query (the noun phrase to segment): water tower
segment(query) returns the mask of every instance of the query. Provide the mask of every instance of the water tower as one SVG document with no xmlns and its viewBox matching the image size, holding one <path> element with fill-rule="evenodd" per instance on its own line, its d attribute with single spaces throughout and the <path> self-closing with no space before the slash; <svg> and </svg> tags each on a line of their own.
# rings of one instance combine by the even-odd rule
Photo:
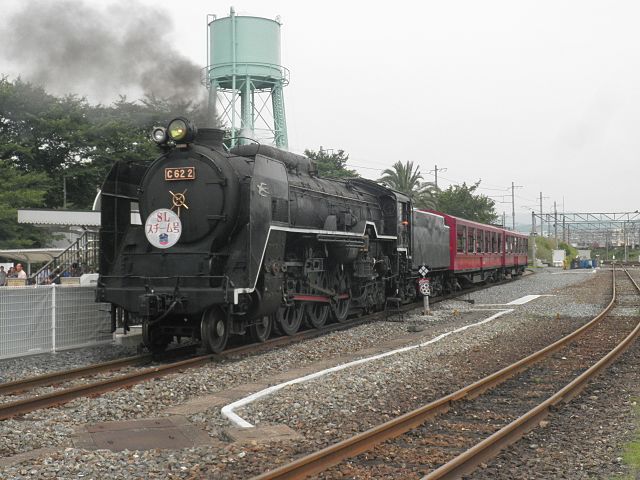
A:
<svg viewBox="0 0 640 480">
<path fill-rule="evenodd" d="M 229 17 L 219 18 L 210 15 L 207 19 L 208 27 L 208 57 L 209 65 L 206 69 L 205 83 L 209 89 L 209 115 L 222 121 L 231 131 L 232 141 L 232 145 L 250 143 L 251 139 L 273 144 L 280 148 L 288 149 L 288 144 L 283 90 L 289 80 L 289 71 L 281 65 L 280 38 L 280 21 L 250 16 L 237 16 L 232 6 Z"/>
</svg>

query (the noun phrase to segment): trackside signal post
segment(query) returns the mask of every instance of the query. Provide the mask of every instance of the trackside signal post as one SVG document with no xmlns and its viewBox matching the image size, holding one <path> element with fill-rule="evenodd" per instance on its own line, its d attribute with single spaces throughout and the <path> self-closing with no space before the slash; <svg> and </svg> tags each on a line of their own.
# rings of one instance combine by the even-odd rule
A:
<svg viewBox="0 0 640 480">
<path fill-rule="evenodd" d="M 430 284 L 430 280 L 426 276 L 429 272 L 428 268 L 424 265 L 422 265 L 419 272 L 422 277 L 418 280 L 419 290 L 423 297 L 423 315 L 430 315 L 429 296 L 431 292 Z"/>
</svg>

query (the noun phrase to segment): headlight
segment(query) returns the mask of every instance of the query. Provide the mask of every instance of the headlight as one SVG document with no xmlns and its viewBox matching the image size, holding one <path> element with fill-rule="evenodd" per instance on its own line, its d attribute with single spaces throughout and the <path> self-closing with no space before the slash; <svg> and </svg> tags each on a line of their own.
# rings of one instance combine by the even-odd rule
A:
<svg viewBox="0 0 640 480">
<path fill-rule="evenodd" d="M 166 131 L 167 130 L 163 127 L 154 127 L 152 133 L 152 140 L 158 144 L 165 144 L 168 139 Z"/>
<path fill-rule="evenodd" d="M 187 120 L 183 118 L 176 118 L 170 122 L 167 129 L 168 133 L 170 139 L 177 143 L 187 143 L 193 140 L 197 131 L 197 129 Z"/>
</svg>

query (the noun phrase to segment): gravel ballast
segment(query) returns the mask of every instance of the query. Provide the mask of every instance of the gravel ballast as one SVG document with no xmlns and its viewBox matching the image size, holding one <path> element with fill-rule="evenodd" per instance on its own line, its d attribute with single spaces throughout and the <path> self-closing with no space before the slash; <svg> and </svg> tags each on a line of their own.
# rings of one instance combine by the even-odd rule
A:
<svg viewBox="0 0 640 480">
<path fill-rule="evenodd" d="M 38 375 L 81 367 L 136 355 L 136 348 L 117 345 L 107 344 L 57 352 L 0 360 L 0 383 L 4 383 Z"/>
<path fill-rule="evenodd" d="M 435 306 L 433 316 L 412 315 L 404 322 L 376 322 L 237 361 L 227 361 L 112 392 L 97 398 L 76 400 L 62 407 L 40 411 L 0 423 L 0 454 L 9 456 L 41 448 L 58 448 L 54 454 L 47 452 L 32 459 L 4 466 L 0 478 L 45 478 L 49 476 L 95 478 L 191 478 L 201 475 L 219 478 L 241 478 L 262 471 L 277 459 L 281 462 L 350 435 L 375 423 L 404 412 L 407 408 L 448 392 L 493 370 L 504 363 L 523 356 L 526 351 L 569 332 L 601 310 L 611 294 L 594 284 L 607 285 L 610 273 L 569 273 L 549 269 L 511 283 L 471 294 L 475 303 L 448 301 Z M 238 412 L 257 425 L 286 424 L 303 436 L 303 440 L 268 444 L 229 444 L 225 431 L 231 424 L 220 415 L 219 406 L 187 416 L 190 422 L 206 430 L 219 444 L 173 451 L 157 450 L 134 452 L 89 451 L 72 448 L 72 433 L 78 425 L 107 421 L 162 416 L 167 408 L 197 397 L 253 382 L 271 382 L 268 378 L 296 368 L 309 367 L 319 361 L 340 363 L 338 356 L 363 350 L 406 335 L 410 345 L 489 316 L 493 312 L 471 312 L 483 308 L 514 308 L 514 312 L 505 315 L 487 324 L 458 333 L 430 346 L 336 373 L 317 381 L 289 387 Z M 504 304 L 528 294 L 553 294 L 520 306 L 482 306 L 486 304 Z M 418 326 L 422 331 L 410 333 L 410 325 Z M 0 362 L 0 371 L 3 376 L 6 362 Z M 21 377 L 7 372 L 8 378 Z"/>
</svg>

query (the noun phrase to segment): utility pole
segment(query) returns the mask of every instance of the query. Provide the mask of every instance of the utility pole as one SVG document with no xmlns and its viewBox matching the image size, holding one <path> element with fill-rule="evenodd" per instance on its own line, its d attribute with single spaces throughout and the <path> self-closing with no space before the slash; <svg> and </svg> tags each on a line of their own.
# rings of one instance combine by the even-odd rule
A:
<svg viewBox="0 0 640 480">
<path fill-rule="evenodd" d="M 623 224 L 623 231 L 624 251 L 624 263 L 628 262 L 628 238 L 627 225 L 625 221 Z"/>
<path fill-rule="evenodd" d="M 542 238 L 544 236 L 543 225 L 543 215 L 542 196 L 542 192 L 540 192 L 540 234 Z"/>
<path fill-rule="evenodd" d="M 555 241 L 556 249 L 558 248 L 558 237 L 557 230 L 558 232 L 557 217 L 557 210 L 556 201 L 554 201 L 554 208 L 553 212 L 554 218 L 554 225 L 553 223 L 554 231 L 554 237 Z"/>
<path fill-rule="evenodd" d="M 548 197 L 543 197 L 542 192 L 540 192 L 539 198 L 539 202 L 540 222 L 540 233 L 541 237 L 544 236 L 544 228 L 543 223 L 544 225 L 543 212 L 543 204 L 542 202 L 543 198 L 550 198 Z"/>
<path fill-rule="evenodd" d="M 427 172 L 429 174 L 434 173 L 435 181 L 435 186 L 437 190 L 438 188 L 438 171 L 443 172 L 447 171 L 447 168 L 441 168 L 439 169 L 437 165 L 435 165 L 434 170 Z"/>
<path fill-rule="evenodd" d="M 522 186 L 515 186 L 513 181 L 511 185 L 512 206 L 512 230 L 516 231 L 515 230 L 515 188 L 522 188 Z"/>
<path fill-rule="evenodd" d="M 535 210 L 532 209 L 532 228 L 531 232 L 532 246 L 532 263 L 533 267 L 536 267 L 536 258 L 537 252 L 536 239 L 537 231 L 536 233 L 535 216 Z"/>
<path fill-rule="evenodd" d="M 563 242 L 566 242 L 568 245 L 570 242 L 568 238 L 565 241 L 565 199 L 563 195 L 562 200 L 562 219 L 563 223 L 562 234 Z"/>
</svg>

